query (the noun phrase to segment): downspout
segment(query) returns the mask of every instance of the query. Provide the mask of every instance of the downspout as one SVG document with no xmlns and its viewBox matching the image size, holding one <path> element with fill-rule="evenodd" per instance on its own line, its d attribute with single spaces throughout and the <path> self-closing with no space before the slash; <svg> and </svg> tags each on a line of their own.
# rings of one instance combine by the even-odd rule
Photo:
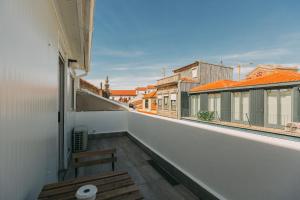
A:
<svg viewBox="0 0 300 200">
<path fill-rule="evenodd" d="M 182 80 L 179 80 L 178 83 L 177 100 L 178 98 L 177 105 L 177 119 L 181 119 L 181 84 Z"/>
</svg>

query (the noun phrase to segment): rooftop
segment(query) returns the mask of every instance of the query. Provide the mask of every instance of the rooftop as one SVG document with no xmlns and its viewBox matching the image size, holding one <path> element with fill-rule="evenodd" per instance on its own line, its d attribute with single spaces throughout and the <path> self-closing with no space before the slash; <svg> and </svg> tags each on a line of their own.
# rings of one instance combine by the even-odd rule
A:
<svg viewBox="0 0 300 200">
<path fill-rule="evenodd" d="M 195 87 L 190 90 L 190 92 L 196 92 L 214 90 L 231 89 L 247 87 L 252 86 L 270 85 L 272 84 L 291 83 L 300 81 L 300 73 L 294 71 L 280 70 L 276 70 L 270 74 L 256 78 L 246 79 L 240 81 L 222 80 Z"/>
<path fill-rule="evenodd" d="M 111 96 L 136 96 L 136 90 L 111 90 Z"/>
<path fill-rule="evenodd" d="M 148 93 L 150 94 L 145 94 L 144 97 L 144 99 L 155 98 L 157 95 L 157 91 L 153 91 L 153 92 Z"/>
<path fill-rule="evenodd" d="M 147 87 L 136 87 L 135 90 L 138 91 L 146 91 L 147 89 Z"/>
</svg>

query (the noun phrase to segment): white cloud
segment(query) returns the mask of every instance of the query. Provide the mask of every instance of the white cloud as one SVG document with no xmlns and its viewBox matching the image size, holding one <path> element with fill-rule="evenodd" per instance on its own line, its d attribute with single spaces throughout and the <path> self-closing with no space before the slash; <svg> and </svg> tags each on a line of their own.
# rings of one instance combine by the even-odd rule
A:
<svg viewBox="0 0 300 200">
<path fill-rule="evenodd" d="M 141 56 L 145 54 L 143 51 L 131 51 L 119 50 L 115 50 L 106 48 L 102 48 L 100 49 L 96 49 L 94 53 L 94 55 L 100 56 L 104 56 L 121 57 L 136 57 Z"/>
<path fill-rule="evenodd" d="M 238 61 L 245 60 L 249 61 L 260 60 L 268 60 L 273 59 L 279 56 L 287 55 L 291 52 L 287 49 L 281 48 L 277 48 L 273 49 L 263 49 L 250 51 L 241 53 L 233 54 L 226 55 L 220 56 L 224 61 L 229 60 L 233 61 L 234 60 Z"/>
</svg>

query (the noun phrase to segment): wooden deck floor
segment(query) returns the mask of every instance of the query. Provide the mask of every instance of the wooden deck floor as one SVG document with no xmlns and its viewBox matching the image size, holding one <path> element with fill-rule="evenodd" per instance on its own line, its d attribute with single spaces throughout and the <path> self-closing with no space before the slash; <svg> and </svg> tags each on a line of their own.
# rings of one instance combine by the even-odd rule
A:
<svg viewBox="0 0 300 200">
<path fill-rule="evenodd" d="M 140 189 L 143 195 L 146 200 L 196 200 L 198 198 L 184 186 L 180 184 L 173 186 L 151 166 L 148 162 L 151 158 L 141 149 L 126 136 L 119 136 L 121 137 L 116 137 L 101 139 L 94 139 L 89 141 L 89 149 L 92 150 L 107 148 L 111 148 L 113 147 L 117 148 L 117 156 L 118 160 L 116 164 L 116 170 L 124 170 L 128 172 Z M 90 175 L 103 172 L 110 171 L 112 166 L 109 164 L 106 165 L 94 166 L 79 169 L 79 175 Z M 74 178 L 74 169 L 71 167 L 68 171 L 66 177 L 69 178 Z"/>
</svg>

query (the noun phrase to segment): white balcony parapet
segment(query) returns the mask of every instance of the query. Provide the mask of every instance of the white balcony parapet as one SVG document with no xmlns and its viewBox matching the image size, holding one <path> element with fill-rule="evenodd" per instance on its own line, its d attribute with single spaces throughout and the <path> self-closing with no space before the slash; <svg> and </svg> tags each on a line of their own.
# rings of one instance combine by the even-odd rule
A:
<svg viewBox="0 0 300 200">
<path fill-rule="evenodd" d="M 92 127 L 102 129 L 101 124 L 106 124 L 105 129 L 93 131 L 101 133 L 109 131 L 109 126 L 114 128 L 114 124 L 120 124 L 117 129 L 111 131 L 126 131 L 133 137 L 171 164 L 183 173 L 219 199 L 300 199 L 300 194 L 298 188 L 299 179 L 296 175 L 300 173 L 300 147 L 299 142 L 256 134 L 246 131 L 187 121 L 174 119 L 134 112 L 111 112 L 108 116 L 107 112 L 100 112 L 92 113 L 90 117 L 93 118 L 93 122 L 89 121 L 88 113 L 77 119 L 76 123 L 80 123 L 80 118 L 90 122 L 99 124 Z"/>
</svg>

